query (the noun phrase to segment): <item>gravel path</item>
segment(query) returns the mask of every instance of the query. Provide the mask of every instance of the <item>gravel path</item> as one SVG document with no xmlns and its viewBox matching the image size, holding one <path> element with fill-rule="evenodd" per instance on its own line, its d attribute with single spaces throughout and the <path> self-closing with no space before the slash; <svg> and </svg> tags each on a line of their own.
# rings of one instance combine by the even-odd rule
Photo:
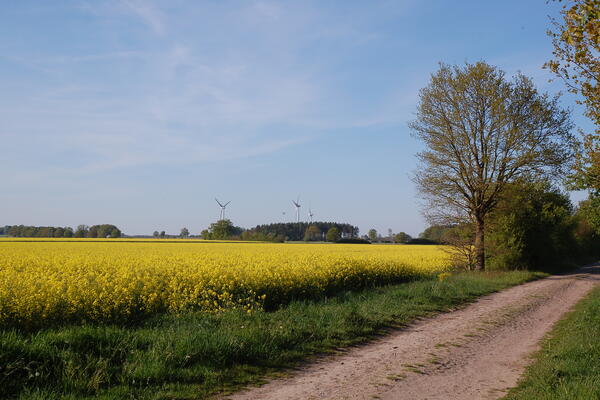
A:
<svg viewBox="0 0 600 400">
<path fill-rule="evenodd" d="M 487 296 L 460 310 L 439 315 L 433 318 L 420 321 L 405 329 L 396 331 L 375 342 L 353 348 L 341 355 L 326 357 L 299 369 L 288 378 L 274 380 L 263 386 L 242 391 L 226 397 L 233 400 L 250 399 L 254 400 L 317 399 L 495 399 L 503 396 L 507 390 L 515 385 L 540 341 L 556 322 L 594 286 L 600 281 L 600 264 L 583 268 L 572 274 L 555 276 L 521 285 Z"/>
</svg>

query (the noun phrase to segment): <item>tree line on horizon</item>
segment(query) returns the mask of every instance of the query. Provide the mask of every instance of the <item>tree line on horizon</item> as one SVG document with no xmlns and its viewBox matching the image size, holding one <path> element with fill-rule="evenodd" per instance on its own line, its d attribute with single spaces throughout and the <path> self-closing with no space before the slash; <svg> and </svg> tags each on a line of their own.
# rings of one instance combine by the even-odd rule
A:
<svg viewBox="0 0 600 400">
<path fill-rule="evenodd" d="M 228 219 L 224 219 L 211 224 L 209 227 L 201 232 L 200 237 L 207 240 L 233 240 L 277 242 L 292 241 L 337 241 L 342 238 L 357 238 L 359 231 L 358 227 L 345 223 L 327 222 L 315 221 L 317 222 L 283 223 L 274 223 L 258 225 L 254 228 L 246 229 L 236 226 Z"/>
<path fill-rule="evenodd" d="M 76 229 L 70 227 L 34 226 L 17 225 L 0 227 L 0 235 L 5 235 L 15 237 L 36 237 L 59 238 L 120 238 L 122 234 L 121 230 L 114 225 L 110 224 L 89 225 L 78 225 Z"/>
</svg>

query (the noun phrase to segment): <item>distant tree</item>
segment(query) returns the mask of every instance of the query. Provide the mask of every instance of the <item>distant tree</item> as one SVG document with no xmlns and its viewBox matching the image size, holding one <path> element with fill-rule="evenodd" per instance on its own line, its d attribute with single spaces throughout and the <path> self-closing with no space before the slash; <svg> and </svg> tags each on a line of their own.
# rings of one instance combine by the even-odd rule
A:
<svg viewBox="0 0 600 400">
<path fill-rule="evenodd" d="M 159 232 L 155 230 L 153 233 L 153 236 L 156 238 L 160 237 L 159 236 Z"/>
<path fill-rule="evenodd" d="M 230 239 L 233 237 L 237 237 L 241 235 L 244 229 L 234 226 L 230 219 L 223 219 L 211 224 L 208 230 L 210 234 L 210 239 L 215 240 L 223 240 Z"/>
<path fill-rule="evenodd" d="M 161 239 L 162 238 L 165 238 L 166 234 L 164 230 L 162 231 L 161 231 L 159 235 Z"/>
<path fill-rule="evenodd" d="M 569 169 L 574 142 L 569 111 L 561 108 L 558 98 L 539 93 L 529 78 L 518 74 L 510 81 L 505 78 L 505 72 L 482 61 L 462 67 L 442 65 L 432 76 L 429 85 L 421 90 L 416 119 L 410 126 L 415 136 L 424 143 L 426 149 L 419 154 L 420 164 L 414 178 L 419 190 L 426 201 L 425 214 L 432 223 L 472 223 L 475 229 L 476 268 L 482 270 L 485 266 L 485 219 L 496 206 L 502 191 L 508 183 L 525 176 L 557 176 Z"/>
<path fill-rule="evenodd" d="M 121 236 L 121 232 L 115 225 L 109 224 L 102 224 L 98 225 L 95 225 L 88 227 L 80 225 L 78 228 L 78 232 L 82 233 L 83 232 L 85 233 L 85 237 L 92 238 L 113 238 Z"/>
<path fill-rule="evenodd" d="M 51 227 L 38 227 L 36 230 L 36 226 L 32 228 L 37 231 L 34 236 L 41 237 L 53 237 L 53 233 L 54 229 Z"/>
<path fill-rule="evenodd" d="M 376 241 L 378 237 L 377 231 L 374 229 L 370 229 L 368 232 L 368 234 L 369 240 L 374 241 Z"/>
<path fill-rule="evenodd" d="M 53 238 L 71 237 L 73 233 L 72 228 L 66 227 L 31 226 L 17 225 L 13 226 L 9 226 L 1 227 L 0 234 L 17 237 L 42 237 Z"/>
<path fill-rule="evenodd" d="M 394 242 L 397 243 L 403 243 L 403 244 L 407 243 L 412 239 L 410 235 L 409 235 L 404 232 L 400 232 L 394 236 Z"/>
<path fill-rule="evenodd" d="M 122 233 L 119 229 L 115 227 L 110 233 L 110 237 L 113 238 L 120 238 L 122 234 Z"/>
<path fill-rule="evenodd" d="M 211 235 L 208 229 L 204 229 L 201 233 L 200 235 L 203 240 L 209 240 L 211 239 Z"/>
<path fill-rule="evenodd" d="M 311 225 L 306 229 L 304 237 L 304 241 L 317 241 L 321 239 L 321 230 L 315 225 Z"/>
<path fill-rule="evenodd" d="M 89 228 L 87 225 L 78 225 L 78 226 L 74 234 L 75 237 L 80 238 L 86 237 L 88 232 Z"/>
<path fill-rule="evenodd" d="M 390 240 L 393 240 L 393 232 L 391 228 L 389 228 L 388 231 L 388 236 Z"/>
<path fill-rule="evenodd" d="M 92 225 L 94 226 L 90 226 L 86 234 L 86 237 L 89 238 L 97 238 L 98 236 L 98 226 L 96 225 Z"/>
<path fill-rule="evenodd" d="M 181 229 L 180 236 L 183 238 L 187 238 L 189 235 L 189 230 L 185 227 Z"/>
<path fill-rule="evenodd" d="M 337 227 L 333 227 L 329 229 L 326 234 L 326 240 L 329 242 L 336 242 L 341 239 L 341 234 L 338 228 Z"/>
<path fill-rule="evenodd" d="M 97 237 L 102 238 L 104 238 L 109 237 L 112 231 L 112 228 L 108 225 L 99 225 L 96 229 L 97 233 Z"/>
<path fill-rule="evenodd" d="M 245 235 L 247 237 L 259 237 L 263 238 L 267 236 L 287 238 L 285 240 L 303 240 L 306 230 L 310 225 L 314 225 L 322 232 L 326 232 L 332 227 L 337 227 L 340 232 L 345 232 L 345 236 L 356 237 L 359 233 L 358 227 L 343 223 L 329 222 L 315 221 L 309 224 L 305 222 L 297 223 L 276 223 L 260 225 L 257 226 L 248 230 L 250 232 Z M 256 239 L 260 241 L 264 239 Z"/>
<path fill-rule="evenodd" d="M 424 230 L 418 237 L 422 239 L 426 239 L 430 241 L 439 243 L 443 243 L 443 239 L 445 232 L 453 228 L 456 225 L 432 225 Z"/>
</svg>

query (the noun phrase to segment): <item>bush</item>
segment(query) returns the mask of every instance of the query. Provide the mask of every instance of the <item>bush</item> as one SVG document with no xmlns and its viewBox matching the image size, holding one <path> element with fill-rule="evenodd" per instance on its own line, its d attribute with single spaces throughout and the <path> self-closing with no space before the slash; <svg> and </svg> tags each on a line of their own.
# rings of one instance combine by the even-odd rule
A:
<svg viewBox="0 0 600 400">
<path fill-rule="evenodd" d="M 341 238 L 343 239 L 339 239 L 336 243 L 355 244 L 371 244 L 371 242 L 367 240 L 358 238 Z"/>
<path fill-rule="evenodd" d="M 486 238 L 486 246 L 489 269 L 536 269 L 550 271 L 557 271 L 564 267 L 570 259 L 577 255 L 577 245 L 574 234 L 575 228 L 572 205 L 567 195 L 562 193 L 547 182 L 517 182 L 508 187 L 503 195 L 496 209 L 490 216 L 488 223 L 488 234 Z"/>
<path fill-rule="evenodd" d="M 423 238 L 413 238 L 410 240 L 405 244 L 410 244 L 429 245 L 433 245 L 440 244 L 437 242 L 429 239 Z"/>
</svg>

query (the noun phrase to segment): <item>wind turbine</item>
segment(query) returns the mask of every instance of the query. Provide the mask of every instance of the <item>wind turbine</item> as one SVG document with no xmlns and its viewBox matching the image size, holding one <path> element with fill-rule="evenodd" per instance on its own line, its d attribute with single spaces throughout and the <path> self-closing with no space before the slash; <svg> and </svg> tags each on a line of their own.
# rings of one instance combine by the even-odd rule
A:
<svg viewBox="0 0 600 400">
<path fill-rule="evenodd" d="M 217 202 L 221 209 L 220 216 L 220 220 L 224 220 L 225 218 L 225 211 L 226 207 L 231 201 L 226 202 L 228 203 L 222 204 L 216 197 L 215 200 Z"/>
<path fill-rule="evenodd" d="M 292 200 L 293 203 L 296 208 L 297 218 L 297 222 L 299 225 L 300 221 L 300 208 L 301 206 L 299 202 L 299 195 L 296 202 Z"/>
<path fill-rule="evenodd" d="M 312 225 L 313 219 L 313 217 L 314 215 L 310 206 L 309 207 L 309 211 L 308 216 L 309 214 L 309 220 Z"/>
</svg>

